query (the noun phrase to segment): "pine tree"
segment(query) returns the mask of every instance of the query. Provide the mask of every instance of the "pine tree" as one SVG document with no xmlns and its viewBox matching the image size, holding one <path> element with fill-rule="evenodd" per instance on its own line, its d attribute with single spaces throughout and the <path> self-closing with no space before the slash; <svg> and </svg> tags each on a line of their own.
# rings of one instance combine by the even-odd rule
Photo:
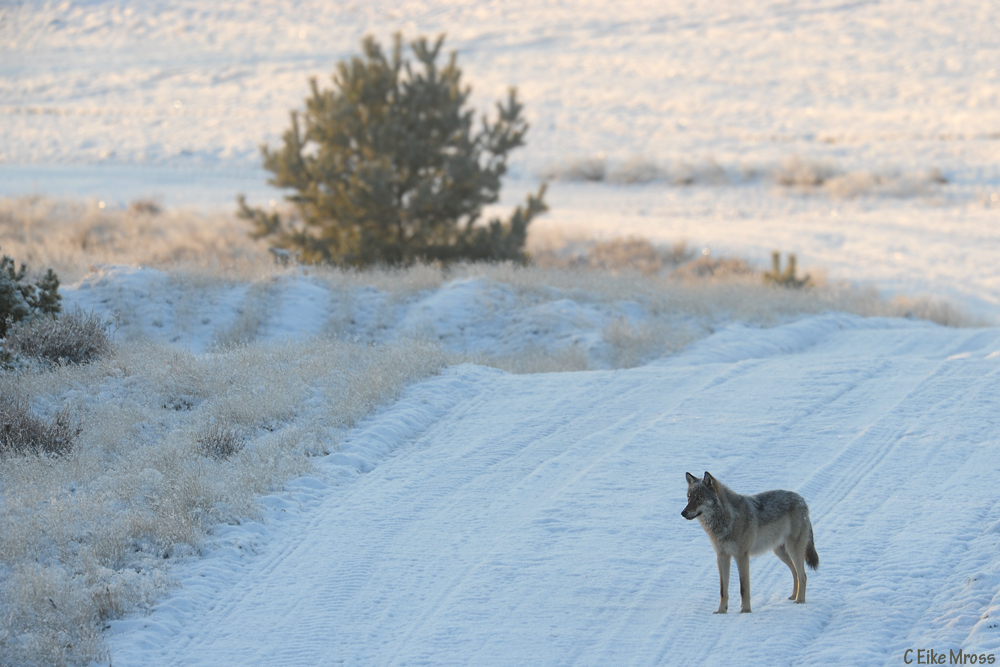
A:
<svg viewBox="0 0 1000 667">
<path fill-rule="evenodd" d="M 240 216 L 252 221 L 254 238 L 269 238 L 276 247 L 295 252 L 305 262 L 330 262 L 346 266 L 405 265 L 418 261 L 491 260 L 526 261 L 523 249 L 530 220 L 545 211 L 544 185 L 505 221 L 494 219 L 484 225 L 478 224 L 483 206 L 497 202 L 510 151 L 523 145 L 527 127 L 514 88 L 505 102 L 497 104 L 497 117 L 493 122 L 483 115 L 480 128 L 474 131 L 475 113 L 465 107 L 471 89 L 463 85 L 454 51 L 443 68 L 436 63 L 445 38 L 442 34 L 432 45 L 423 36 L 410 44 L 417 63 L 402 59 L 402 37 L 397 33 L 390 58 L 370 35 L 363 40 L 363 55 L 339 64 L 333 78 L 333 89 L 320 89 L 314 77 L 304 113 L 291 112 L 291 124 L 278 151 L 262 145 L 265 168 L 273 174 L 269 184 L 296 191 L 286 198 L 295 205 L 296 214 L 292 220 L 247 205 L 242 194 L 238 199 Z"/>
<path fill-rule="evenodd" d="M 50 268 L 44 276 L 36 283 L 37 291 L 36 295 L 29 301 L 29 305 L 39 313 L 55 315 L 61 311 L 61 306 L 60 302 L 62 297 L 58 292 L 59 280 L 54 271 Z"/>
<path fill-rule="evenodd" d="M 31 309 L 25 296 L 24 291 L 30 292 L 31 284 L 21 285 L 26 269 L 22 264 L 20 271 L 16 271 L 14 261 L 9 257 L 3 256 L 0 262 L 0 337 L 5 336 L 9 323 L 23 320 L 31 315 Z"/>
<path fill-rule="evenodd" d="M 36 314 L 57 314 L 61 311 L 60 301 L 62 297 L 58 293 L 59 279 L 50 268 L 44 277 L 35 285 L 25 281 L 27 268 L 23 263 L 18 269 L 15 260 L 5 254 L 0 260 L 0 338 L 5 337 L 10 323 L 22 321 Z"/>
</svg>

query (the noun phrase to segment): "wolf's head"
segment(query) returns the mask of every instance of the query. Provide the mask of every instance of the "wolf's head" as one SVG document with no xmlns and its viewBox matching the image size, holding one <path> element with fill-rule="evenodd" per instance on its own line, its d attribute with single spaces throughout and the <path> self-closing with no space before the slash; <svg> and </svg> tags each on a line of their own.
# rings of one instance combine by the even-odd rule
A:
<svg viewBox="0 0 1000 667">
<path fill-rule="evenodd" d="M 707 512 L 711 513 L 719 504 L 719 482 L 706 471 L 703 479 L 698 478 L 689 473 L 685 473 L 688 484 L 688 504 L 681 513 L 685 519 L 692 520 Z"/>
</svg>

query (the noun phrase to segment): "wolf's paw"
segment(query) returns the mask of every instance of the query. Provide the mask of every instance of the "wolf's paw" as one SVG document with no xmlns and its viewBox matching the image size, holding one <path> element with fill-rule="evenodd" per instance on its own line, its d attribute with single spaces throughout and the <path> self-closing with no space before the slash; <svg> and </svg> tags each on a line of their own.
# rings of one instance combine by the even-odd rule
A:
<svg viewBox="0 0 1000 667">
<path fill-rule="evenodd" d="M 740 610 L 741 615 L 743 613 L 751 613 L 751 609 L 749 608 L 744 608 Z"/>
</svg>

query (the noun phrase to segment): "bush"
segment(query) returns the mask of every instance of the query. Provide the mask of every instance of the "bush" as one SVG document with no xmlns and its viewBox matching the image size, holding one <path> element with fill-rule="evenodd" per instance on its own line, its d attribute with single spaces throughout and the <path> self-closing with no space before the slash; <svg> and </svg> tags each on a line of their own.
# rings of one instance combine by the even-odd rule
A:
<svg viewBox="0 0 1000 667">
<path fill-rule="evenodd" d="M 60 318 L 36 318 L 14 324 L 8 329 L 4 344 L 6 353 L 18 356 L 35 358 L 57 363 L 88 363 L 106 354 L 113 347 L 109 330 L 114 323 L 92 313 L 87 313 L 78 307 Z"/>
<path fill-rule="evenodd" d="M 237 426 L 222 425 L 214 421 L 198 439 L 198 444 L 204 454 L 218 460 L 225 460 L 242 451 L 249 439 L 249 435 L 246 430 Z"/>
<path fill-rule="evenodd" d="M 55 314 L 61 311 L 61 297 L 58 293 L 59 279 L 51 269 L 34 285 L 25 281 L 27 267 L 23 264 L 17 269 L 15 260 L 5 255 L 0 260 L 0 337 L 5 337 L 10 324 L 24 320 L 36 314 Z"/>
<path fill-rule="evenodd" d="M 42 454 L 61 455 L 69 452 L 72 447 L 72 442 L 78 433 L 67 412 L 60 412 L 53 420 L 47 421 L 35 416 L 32 412 L 27 398 L 19 394 L 7 392 L 0 395 L 0 456 L 22 456 L 32 454 Z"/>
<path fill-rule="evenodd" d="M 141 198 L 131 202 L 128 208 L 128 212 L 134 216 L 155 216 L 160 215 L 163 211 L 163 206 L 159 200 L 152 198 Z"/>
<path fill-rule="evenodd" d="M 744 260 L 737 258 L 703 256 L 687 262 L 678 268 L 677 273 L 683 279 L 724 279 L 755 274 L 754 268 Z"/>
<path fill-rule="evenodd" d="M 522 106 L 512 88 L 505 103 L 497 103 L 498 118 L 491 123 L 484 115 L 481 129 L 473 131 L 475 113 L 465 107 L 471 89 L 463 86 L 454 51 L 443 69 L 436 64 L 445 37 L 441 36 L 431 45 L 423 36 L 410 44 L 418 65 L 402 59 L 401 35 L 396 34 L 391 59 L 370 35 L 363 40 L 364 55 L 339 64 L 333 79 L 334 89 L 320 89 L 314 77 L 304 113 L 291 112 L 291 127 L 284 133 L 284 146 L 278 151 L 263 145 L 264 167 L 275 175 L 268 183 L 297 192 L 287 197 L 297 210 L 293 220 L 282 219 L 281 214 L 248 207 L 242 194 L 238 197 L 240 216 L 253 222 L 253 238 L 268 238 L 279 248 L 298 253 L 303 262 L 329 262 L 345 266 L 408 265 L 418 261 L 493 260 L 525 261 L 523 249 L 529 222 L 545 210 L 544 185 L 504 222 L 495 218 L 486 225 L 477 225 L 483 205 L 497 202 L 509 151 L 523 145 L 528 126 L 521 117 Z"/>
</svg>

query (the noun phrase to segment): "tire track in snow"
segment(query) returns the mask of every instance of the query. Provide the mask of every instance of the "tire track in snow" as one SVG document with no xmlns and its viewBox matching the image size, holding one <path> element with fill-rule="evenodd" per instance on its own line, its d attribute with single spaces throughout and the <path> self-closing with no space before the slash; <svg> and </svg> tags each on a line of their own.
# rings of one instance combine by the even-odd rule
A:
<svg viewBox="0 0 1000 667">
<path fill-rule="evenodd" d="M 953 539 L 954 553 L 942 561 L 949 569 L 940 578 L 948 578 L 947 584 L 931 594 L 928 606 L 922 610 L 904 642 L 911 645 L 921 642 L 952 648 L 983 647 L 974 636 L 977 623 L 988 608 L 994 592 L 1000 589 L 1000 577 L 991 561 L 996 558 L 998 539 L 989 532 L 996 526 L 1000 501 L 978 492 L 978 486 L 991 483 L 995 476 L 988 474 L 988 459 L 998 443 L 995 420 L 981 418 L 990 413 L 982 408 L 995 408 L 1000 391 L 1000 374 L 997 361 L 983 363 L 974 361 L 970 363 L 991 367 L 974 389 L 957 401 L 952 413 L 959 425 L 952 437 L 964 439 L 969 445 L 969 455 L 959 460 L 949 456 L 946 463 L 926 455 L 920 462 L 926 469 L 946 474 L 945 484 L 940 488 L 933 499 L 935 505 L 945 510 L 942 514 L 952 514 L 957 507 L 956 498 L 972 501 L 960 510 L 959 521 L 968 526 L 966 530 L 956 532 Z M 952 517 L 942 515 L 942 527 L 952 525 Z M 956 363 L 963 365 L 971 362 L 963 360 Z"/>
<path fill-rule="evenodd" d="M 992 433 L 986 422 L 954 434 L 954 420 L 981 416 L 1000 391 L 999 360 L 973 359 L 986 345 L 965 333 L 928 327 L 920 331 L 868 331 L 868 346 L 859 349 L 853 333 L 836 334 L 801 354 L 778 354 L 760 363 L 670 363 L 628 371 L 524 377 L 472 369 L 476 391 L 466 391 L 433 425 L 315 510 L 275 554 L 246 569 L 242 581 L 184 630 L 163 664 L 446 664 L 742 664 L 892 663 L 897 643 L 932 625 L 936 608 L 920 597 L 956 579 L 950 564 L 967 546 L 954 540 L 982 518 L 982 511 L 952 522 L 940 501 L 953 478 L 989 479 L 997 466 L 971 445 Z M 700 528 L 678 517 L 684 498 L 683 470 L 703 464 L 739 492 L 751 493 L 775 486 L 800 489 L 811 504 L 823 568 L 810 578 L 809 605 L 788 603 L 789 574 L 782 564 L 767 554 L 753 561 L 754 615 L 712 616 L 718 595 L 714 553 Z M 942 359 L 957 340 L 971 349 L 967 360 Z M 927 548 L 914 549 L 913 539 L 927 540 Z M 366 433 L 379 433 L 377 419 Z M 946 439 L 971 446 L 956 449 Z"/>
<path fill-rule="evenodd" d="M 678 636 L 699 637 L 694 664 L 729 664 L 734 654 L 727 618 L 740 618 L 734 623 L 757 625 L 758 621 L 748 621 L 749 617 L 739 617 L 739 581 L 735 566 L 731 571 L 730 594 L 730 614 L 724 617 L 710 615 L 718 603 L 718 575 L 713 551 L 700 526 L 696 526 L 697 537 L 690 538 L 703 542 L 704 562 L 695 581 L 711 583 L 698 588 L 707 588 L 713 592 L 712 597 L 681 618 L 682 627 L 677 628 L 678 619 L 666 617 L 658 634 L 662 638 L 650 664 L 667 664 L 676 649 Z M 794 403 L 785 416 L 776 416 L 772 432 L 748 444 L 742 457 L 737 460 L 737 466 L 744 467 L 747 459 L 765 460 L 775 455 L 770 451 L 781 441 L 802 441 L 801 431 L 811 417 L 841 400 L 877 374 L 872 368 L 851 369 L 848 378 L 829 388 L 819 387 L 817 395 L 807 395 L 800 404 Z M 783 564 L 766 554 L 751 561 L 751 593 L 756 614 L 778 612 L 786 615 L 802 609 L 789 609 L 785 599 L 789 584 L 787 570 Z M 737 393 L 746 394 L 746 384 L 752 385 L 754 375 L 767 370 L 774 374 L 775 360 L 771 359 L 766 366 L 756 363 L 749 367 L 743 362 L 737 365 L 747 371 L 738 377 L 728 374 L 736 386 Z M 752 662 L 755 656 L 767 662 L 767 656 L 778 653 L 772 641 L 756 650 L 748 646 L 739 647 L 739 656 Z M 776 486 L 769 481 L 762 486 L 747 488 L 727 476 L 721 478 L 739 493 L 754 493 Z M 726 402 L 713 394 L 691 398 L 707 403 Z M 788 394 L 799 393 L 800 386 L 784 389 Z M 762 604 L 760 591 L 769 591 L 767 601 Z M 799 632 L 794 638 L 806 642 L 808 637 Z M 776 396 L 771 402 L 779 402 L 784 397 Z M 774 609 L 770 605 L 776 600 L 780 606 Z M 810 505 L 814 504 L 812 497 L 807 495 Z"/>
<path fill-rule="evenodd" d="M 196 572 L 184 582 L 184 588 L 158 606 L 164 612 L 153 612 L 152 621 L 142 621 L 140 626 L 156 628 L 150 637 L 134 636 L 135 642 L 115 652 L 116 665 L 178 664 L 311 664 L 309 657 L 298 661 L 301 651 L 294 647 L 290 655 L 280 653 L 280 641 L 265 661 L 258 645 L 246 648 L 245 627 L 226 625 L 226 619 L 257 609 L 273 609 L 274 603 L 281 609 L 266 626 L 270 632 L 292 619 L 300 620 L 295 592 L 301 585 L 302 575 L 317 579 L 315 589 L 328 594 L 324 587 L 330 580 L 349 583 L 341 597 L 348 601 L 363 592 L 366 574 L 377 565 L 365 560 L 365 549 L 354 550 L 335 562 L 320 563 L 331 568 L 318 574 L 311 568 L 278 578 L 281 569 L 323 543 L 323 524 L 329 513 L 335 516 L 346 507 L 365 507 L 367 474 L 347 484 L 340 484 L 305 495 L 311 509 L 284 522 L 285 539 L 271 538 L 257 560 L 213 566 L 214 554 L 197 562 Z M 398 438 L 417 437 L 437 421 L 462 412 L 483 388 L 482 376 L 494 373 L 480 369 L 471 374 L 451 371 L 418 385 L 418 397 L 405 397 L 385 412 L 362 423 L 351 434 L 356 438 L 381 439 L 398 446 Z M 203 586 L 204 577 L 215 578 L 215 586 Z M 305 478 L 308 487 L 317 487 L 318 480 Z M 222 647 L 218 654 L 212 654 L 213 647 Z M 332 462 L 334 470 L 343 467 Z M 346 449 L 349 439 L 342 444 Z"/>
<path fill-rule="evenodd" d="M 790 415 L 775 424 L 780 429 L 780 434 L 758 439 L 744 456 L 766 458 L 768 449 L 777 439 L 787 439 L 800 424 L 825 407 L 835 403 L 867 380 L 877 375 L 878 369 L 885 366 L 881 364 L 875 368 L 863 368 L 851 373 L 851 377 L 828 390 L 822 387 L 817 396 L 809 395 L 803 405 L 794 405 Z M 688 410 L 699 412 L 698 403 L 727 403 L 716 394 L 726 383 L 736 388 L 738 393 L 745 394 L 745 383 L 752 383 L 752 377 L 774 363 L 774 358 L 739 360 L 730 366 L 720 368 L 720 372 L 696 392 L 684 397 L 680 405 Z M 669 659 L 678 634 L 701 637 L 701 659 L 710 663 L 716 643 L 722 640 L 724 630 L 719 626 L 711 627 L 701 614 L 703 608 L 699 608 L 683 619 L 683 627 L 670 632 L 669 628 L 676 625 L 677 621 L 668 619 L 652 638 L 660 637 L 659 645 L 651 654 L 656 656 L 650 664 L 658 664 Z M 692 580 L 711 582 L 712 598 L 704 602 L 704 612 L 714 611 L 718 603 L 717 590 L 718 575 L 713 550 L 698 525 L 697 537 L 692 539 L 704 541 L 706 553 L 703 566 Z M 761 565 L 766 559 L 754 559 L 753 591 L 760 591 L 762 578 Z M 731 607 L 734 599 L 738 601 L 738 576 L 733 568 L 731 584 Z M 779 591 L 784 591 L 787 584 L 785 567 L 774 559 L 782 573 Z M 729 480 L 738 491 L 752 494 L 765 488 L 747 489 Z M 614 660 L 615 651 L 609 649 L 601 659 L 607 661 Z M 807 349 L 820 345 L 827 336 L 822 336 L 820 341 L 813 341 L 806 345 Z M 630 620 L 621 623 L 625 636 L 630 634 L 627 630 Z M 668 565 L 660 569 L 665 577 L 669 572 Z M 677 485 L 683 488 L 683 482 L 678 475 Z M 768 580 L 764 585 L 772 586 Z"/>
<path fill-rule="evenodd" d="M 933 432 L 963 399 L 968 387 L 968 371 L 948 359 L 939 362 L 911 389 L 805 484 L 813 508 L 816 532 L 849 535 L 861 552 L 850 555 L 852 571 L 844 571 L 839 561 L 826 557 L 825 575 L 846 584 L 837 598 L 839 608 L 830 616 L 829 633 L 817 635 L 816 646 L 804 647 L 797 662 L 808 664 L 825 662 L 833 638 L 848 633 L 876 633 L 882 640 L 867 646 L 856 644 L 840 648 L 843 658 L 855 664 L 893 663 L 906 647 L 897 639 L 901 630 L 908 629 L 920 612 L 921 600 L 939 580 L 940 568 L 927 569 L 930 563 L 947 564 L 954 554 L 954 542 L 946 539 L 925 539 L 918 530 L 907 530 L 907 526 L 924 526 L 931 508 L 917 504 L 923 490 L 938 486 L 926 474 L 938 475 L 965 463 L 952 453 L 946 461 L 932 455 L 942 444 L 937 438 L 920 438 L 922 433 Z M 877 629 L 854 618 L 858 601 L 884 610 Z M 873 581 L 882 581 L 895 580 L 895 589 L 872 590 Z M 996 369 L 992 369 L 975 383 L 997 383 Z M 961 534 L 960 528 L 941 515 L 941 525 Z M 910 504 L 910 511 L 897 511 Z"/>
<path fill-rule="evenodd" d="M 505 458 L 504 466 L 516 470 L 510 485 L 511 494 L 528 493 L 534 497 L 520 497 L 517 502 L 491 508 L 491 514 L 500 514 L 512 517 L 506 529 L 499 532 L 493 531 L 492 548 L 477 559 L 441 595 L 425 618 L 430 619 L 471 576 L 475 571 L 489 566 L 500 550 L 499 546 L 525 527 L 526 523 L 557 528 L 560 519 L 549 517 L 531 519 L 533 514 L 545 513 L 537 506 L 550 502 L 604 461 L 618 453 L 627 442 L 614 444 L 622 435 L 637 430 L 636 423 L 649 420 L 654 423 L 663 417 L 649 418 L 628 409 L 624 415 L 597 431 L 583 430 L 581 439 L 566 442 L 566 420 L 549 418 L 527 424 L 536 432 L 531 445 L 514 454 L 514 458 Z M 553 412 L 560 413 L 560 404 L 570 404 L 576 402 L 580 393 L 587 393 L 586 389 L 567 397 L 545 412 L 547 416 Z M 613 374 L 595 376 L 597 381 L 587 384 L 606 385 L 614 381 Z M 681 381 L 702 385 L 705 381 L 690 371 Z M 521 455 L 530 456 L 531 465 L 522 467 L 516 457 Z M 425 630 L 423 623 L 408 632 L 408 639 Z M 525 378 L 508 377 L 511 384 L 521 384 Z"/>
</svg>

